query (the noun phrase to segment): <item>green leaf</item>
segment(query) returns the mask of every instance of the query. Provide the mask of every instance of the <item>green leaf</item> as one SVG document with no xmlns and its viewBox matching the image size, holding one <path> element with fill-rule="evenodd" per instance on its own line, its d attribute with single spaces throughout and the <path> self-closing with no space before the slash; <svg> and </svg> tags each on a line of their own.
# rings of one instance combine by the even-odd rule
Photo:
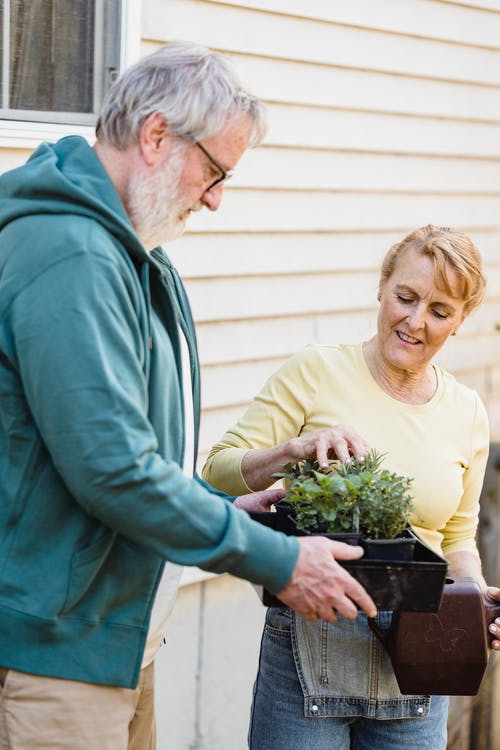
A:
<svg viewBox="0 0 500 750">
<path fill-rule="evenodd" d="M 400 533 L 408 523 L 413 511 L 413 501 L 408 491 L 412 481 L 380 467 L 385 455 L 373 451 L 361 462 L 353 458 L 347 462 L 331 461 L 327 469 L 323 471 L 315 461 L 304 461 L 293 465 L 288 463 L 277 477 L 286 479 L 290 486 L 284 499 L 294 506 L 297 516 L 297 527 L 302 530 L 327 530 L 331 532 L 350 530 L 357 530 L 372 538 L 389 538 Z"/>
</svg>

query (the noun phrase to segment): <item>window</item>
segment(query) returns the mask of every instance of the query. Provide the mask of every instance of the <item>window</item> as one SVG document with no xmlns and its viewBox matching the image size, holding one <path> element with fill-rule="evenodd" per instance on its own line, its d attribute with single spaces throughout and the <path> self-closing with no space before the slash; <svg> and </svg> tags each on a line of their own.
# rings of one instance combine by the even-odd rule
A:
<svg viewBox="0 0 500 750">
<path fill-rule="evenodd" d="M 119 71 L 120 29 L 120 0 L 0 0 L 0 117 L 6 119 L 87 124 L 94 124 L 105 91 Z"/>
</svg>

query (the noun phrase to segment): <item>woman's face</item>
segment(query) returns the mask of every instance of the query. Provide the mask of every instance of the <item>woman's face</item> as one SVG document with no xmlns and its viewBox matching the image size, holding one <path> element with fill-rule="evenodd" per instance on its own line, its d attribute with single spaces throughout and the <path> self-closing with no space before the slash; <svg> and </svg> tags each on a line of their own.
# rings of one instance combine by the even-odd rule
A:
<svg viewBox="0 0 500 750">
<path fill-rule="evenodd" d="M 451 267 L 447 269 L 447 277 L 452 291 L 451 295 L 436 287 L 434 264 L 431 258 L 409 248 L 399 259 L 392 275 L 380 289 L 381 296 L 378 320 L 378 332 L 377 339 L 379 351 L 385 364 L 392 368 L 414 372 L 426 369 L 429 364 L 451 334 L 456 331 L 464 319 L 464 303 L 460 296 L 460 280 L 456 271 Z"/>
</svg>

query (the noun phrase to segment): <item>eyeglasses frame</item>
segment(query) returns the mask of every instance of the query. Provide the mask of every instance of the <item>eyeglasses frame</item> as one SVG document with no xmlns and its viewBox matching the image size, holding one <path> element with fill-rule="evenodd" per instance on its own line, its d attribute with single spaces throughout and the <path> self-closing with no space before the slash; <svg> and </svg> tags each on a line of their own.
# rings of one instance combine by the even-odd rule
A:
<svg viewBox="0 0 500 750">
<path fill-rule="evenodd" d="M 194 141 L 194 143 L 208 159 L 219 171 L 222 175 L 214 181 L 206 188 L 205 192 L 211 191 L 215 187 L 220 184 L 227 181 L 233 176 L 235 170 L 225 170 L 220 164 L 199 141 Z"/>
</svg>

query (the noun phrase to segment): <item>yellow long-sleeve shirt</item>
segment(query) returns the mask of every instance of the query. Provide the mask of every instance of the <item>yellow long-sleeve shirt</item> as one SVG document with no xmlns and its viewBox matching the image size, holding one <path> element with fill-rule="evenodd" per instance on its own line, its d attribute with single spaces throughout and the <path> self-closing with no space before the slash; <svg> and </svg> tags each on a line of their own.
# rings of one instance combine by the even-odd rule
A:
<svg viewBox="0 0 500 750">
<path fill-rule="evenodd" d="M 459 383 L 446 371 L 436 367 L 438 387 L 431 401 L 421 405 L 406 404 L 393 398 L 383 391 L 374 380 L 365 362 L 361 345 L 316 346 L 312 345 L 291 358 L 270 378 L 239 421 L 212 449 L 203 470 L 203 477 L 214 486 L 229 493 L 239 495 L 250 491 L 241 475 L 241 461 L 247 450 L 271 447 L 306 432 L 339 424 L 351 424 L 372 447 L 385 454 L 384 468 L 414 478 L 411 487 L 416 511 L 411 523 L 424 541 L 439 553 L 467 550 L 477 553 L 475 535 L 478 519 L 479 501 L 489 446 L 488 420 L 484 406 L 476 392 Z"/>
</svg>

